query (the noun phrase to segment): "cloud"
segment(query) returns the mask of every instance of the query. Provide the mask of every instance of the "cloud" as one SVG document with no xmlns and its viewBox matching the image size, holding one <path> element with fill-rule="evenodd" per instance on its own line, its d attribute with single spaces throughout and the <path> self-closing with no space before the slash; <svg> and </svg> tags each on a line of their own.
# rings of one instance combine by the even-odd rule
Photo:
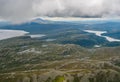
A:
<svg viewBox="0 0 120 82">
<path fill-rule="evenodd" d="M 0 0 L 0 18 L 8 20 L 11 20 L 15 22 L 19 22 L 27 20 L 32 17 L 34 16 L 34 12 L 32 10 L 32 0 Z"/>
<path fill-rule="evenodd" d="M 58 17 L 107 17 L 120 16 L 120 0 L 0 0 L 0 18 L 8 20 L 11 20 L 15 22 L 19 22 L 28 20 L 36 16 L 41 16 Z"/>
</svg>

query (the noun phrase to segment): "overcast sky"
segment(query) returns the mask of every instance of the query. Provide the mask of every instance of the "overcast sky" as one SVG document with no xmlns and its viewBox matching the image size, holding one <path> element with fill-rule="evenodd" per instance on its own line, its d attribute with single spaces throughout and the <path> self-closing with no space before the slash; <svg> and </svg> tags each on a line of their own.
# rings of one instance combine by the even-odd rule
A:
<svg viewBox="0 0 120 82">
<path fill-rule="evenodd" d="M 37 16 L 41 16 L 58 17 L 115 17 L 120 15 L 120 0 L 0 0 L 0 19 L 10 20 L 15 21 L 22 22 L 20 21 L 25 21 Z"/>
</svg>

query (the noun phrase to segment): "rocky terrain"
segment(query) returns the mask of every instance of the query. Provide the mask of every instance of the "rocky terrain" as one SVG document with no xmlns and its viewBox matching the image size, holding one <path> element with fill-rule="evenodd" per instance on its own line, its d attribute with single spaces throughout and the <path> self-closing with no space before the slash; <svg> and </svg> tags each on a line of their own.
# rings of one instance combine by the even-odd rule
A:
<svg viewBox="0 0 120 82">
<path fill-rule="evenodd" d="M 120 47 L 110 47 L 92 48 L 90 49 L 81 47 L 81 46 L 73 44 L 61 44 L 44 41 L 35 39 L 31 39 L 31 38 L 27 36 L 25 37 L 21 37 L 0 41 L 0 82 L 120 82 Z"/>
</svg>

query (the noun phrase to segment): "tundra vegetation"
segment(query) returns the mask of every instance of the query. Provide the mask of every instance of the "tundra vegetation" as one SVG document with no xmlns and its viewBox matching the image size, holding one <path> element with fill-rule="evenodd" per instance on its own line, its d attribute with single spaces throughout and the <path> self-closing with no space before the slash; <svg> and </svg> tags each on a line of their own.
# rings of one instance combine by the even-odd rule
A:
<svg viewBox="0 0 120 82">
<path fill-rule="evenodd" d="M 46 41 L 37 39 L 33 39 L 28 36 L 23 36 L 25 37 L 18 37 L 0 41 L 0 82 L 120 82 L 120 47 L 109 47 L 91 48 L 85 48 L 75 44 L 63 44 Z"/>
</svg>

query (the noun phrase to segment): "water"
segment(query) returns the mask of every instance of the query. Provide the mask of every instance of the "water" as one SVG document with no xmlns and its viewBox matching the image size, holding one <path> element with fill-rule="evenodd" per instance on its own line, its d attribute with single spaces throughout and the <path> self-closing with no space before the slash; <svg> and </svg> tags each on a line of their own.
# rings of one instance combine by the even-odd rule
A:
<svg viewBox="0 0 120 82">
<path fill-rule="evenodd" d="M 33 35 L 28 35 L 32 38 L 40 38 L 45 36 L 47 35 L 41 34 L 35 34 Z"/>
<path fill-rule="evenodd" d="M 101 35 L 108 32 L 106 31 L 100 31 L 88 30 L 84 30 L 84 31 L 89 33 L 93 33 L 97 36 L 106 38 L 109 42 L 120 42 L 120 40 L 119 39 L 115 39 L 111 37 Z"/>
<path fill-rule="evenodd" d="M 29 33 L 30 32 L 28 32 L 21 30 L 8 30 L 0 29 L 0 40 L 2 40 L 15 37 L 23 36 Z"/>
</svg>

